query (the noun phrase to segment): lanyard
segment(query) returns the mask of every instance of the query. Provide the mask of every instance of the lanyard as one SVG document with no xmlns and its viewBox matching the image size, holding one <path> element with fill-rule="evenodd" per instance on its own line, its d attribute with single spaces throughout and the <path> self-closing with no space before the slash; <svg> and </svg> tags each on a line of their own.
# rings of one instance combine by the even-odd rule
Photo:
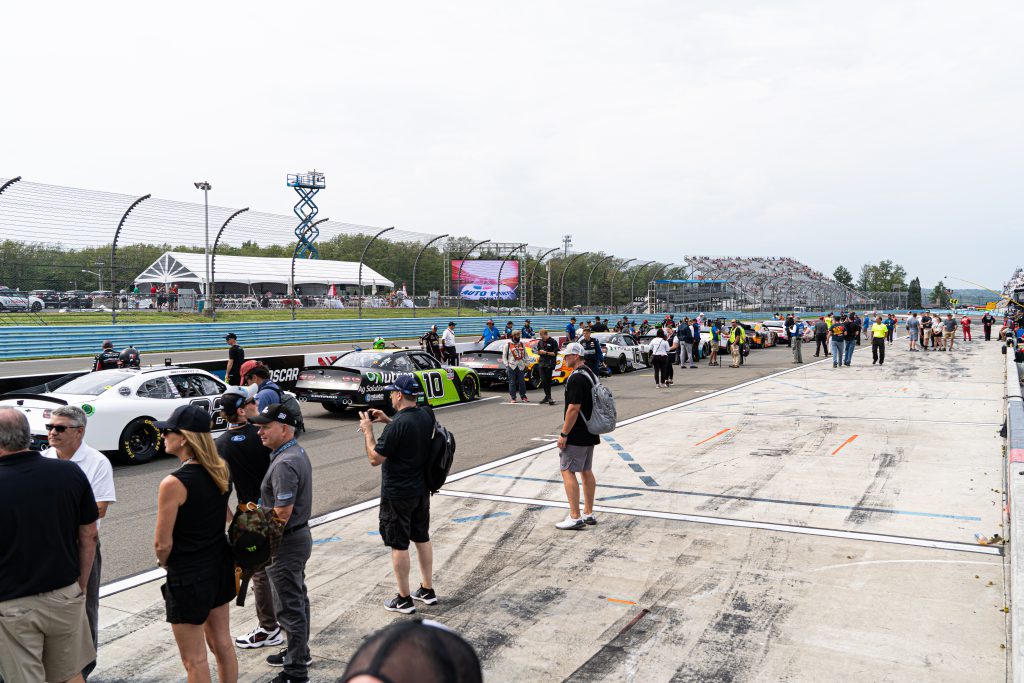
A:
<svg viewBox="0 0 1024 683">
<path fill-rule="evenodd" d="M 275 450 L 270 454 L 270 460 L 274 460 L 280 453 L 293 445 L 297 445 L 297 438 L 293 438 Z"/>
</svg>

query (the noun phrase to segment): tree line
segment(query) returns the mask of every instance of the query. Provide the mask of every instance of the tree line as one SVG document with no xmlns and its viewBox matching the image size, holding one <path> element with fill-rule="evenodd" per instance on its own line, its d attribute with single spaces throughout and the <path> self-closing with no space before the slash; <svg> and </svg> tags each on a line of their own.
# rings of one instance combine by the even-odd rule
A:
<svg viewBox="0 0 1024 683">
<path fill-rule="evenodd" d="M 839 283 L 866 293 L 900 292 L 907 291 L 907 304 L 908 308 L 921 308 L 927 305 L 944 308 L 949 306 L 949 293 L 947 287 L 941 279 L 929 292 L 927 298 L 924 297 L 920 279 L 916 277 L 907 282 L 907 271 L 903 266 L 890 260 L 883 260 L 878 263 L 867 263 L 862 265 L 856 281 L 850 270 L 843 265 L 837 266 L 833 273 L 833 278 Z"/>
</svg>

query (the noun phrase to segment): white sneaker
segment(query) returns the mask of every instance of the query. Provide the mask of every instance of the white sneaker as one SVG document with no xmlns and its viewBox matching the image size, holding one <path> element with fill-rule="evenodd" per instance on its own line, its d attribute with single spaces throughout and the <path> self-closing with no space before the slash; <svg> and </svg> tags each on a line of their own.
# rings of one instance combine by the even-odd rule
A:
<svg viewBox="0 0 1024 683">
<path fill-rule="evenodd" d="M 240 648 L 245 649 L 249 649 L 272 646 L 276 646 L 282 644 L 284 640 L 280 627 L 270 631 L 265 630 L 258 626 L 254 630 L 244 636 L 240 636 L 235 639 L 235 645 Z"/>
<path fill-rule="evenodd" d="M 562 530 L 577 530 L 585 527 L 585 522 L 582 517 L 574 519 L 570 516 L 568 516 L 562 521 L 555 524 L 556 528 Z"/>
</svg>

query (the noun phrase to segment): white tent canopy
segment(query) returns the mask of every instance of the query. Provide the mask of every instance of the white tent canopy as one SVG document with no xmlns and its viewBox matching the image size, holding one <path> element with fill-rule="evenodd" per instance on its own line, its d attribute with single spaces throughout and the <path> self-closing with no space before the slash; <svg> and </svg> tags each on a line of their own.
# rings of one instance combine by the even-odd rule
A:
<svg viewBox="0 0 1024 683">
<path fill-rule="evenodd" d="M 275 284 L 287 286 L 291 283 L 292 258 L 225 256 L 217 255 L 213 280 L 218 284 Z M 133 280 L 140 284 L 191 284 L 202 285 L 206 279 L 205 255 L 201 253 L 166 252 Z M 298 285 L 319 285 L 356 286 L 359 282 L 359 262 L 349 262 L 314 259 L 296 259 L 294 283 Z M 362 285 L 393 288 L 395 284 L 363 263 Z"/>
</svg>

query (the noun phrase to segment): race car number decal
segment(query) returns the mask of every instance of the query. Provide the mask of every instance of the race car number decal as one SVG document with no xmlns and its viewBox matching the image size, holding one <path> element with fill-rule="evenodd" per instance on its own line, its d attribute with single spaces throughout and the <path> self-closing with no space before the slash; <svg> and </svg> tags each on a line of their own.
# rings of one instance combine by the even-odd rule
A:
<svg viewBox="0 0 1024 683">
<path fill-rule="evenodd" d="M 440 372 L 428 372 L 423 374 L 424 383 L 428 399 L 440 398 L 445 395 L 444 383 Z"/>
<path fill-rule="evenodd" d="M 190 405 L 198 405 L 211 414 L 213 421 L 211 428 L 214 432 L 226 428 L 226 422 L 222 413 L 222 397 L 216 397 L 211 403 L 211 399 L 201 398 L 190 400 Z"/>
</svg>

